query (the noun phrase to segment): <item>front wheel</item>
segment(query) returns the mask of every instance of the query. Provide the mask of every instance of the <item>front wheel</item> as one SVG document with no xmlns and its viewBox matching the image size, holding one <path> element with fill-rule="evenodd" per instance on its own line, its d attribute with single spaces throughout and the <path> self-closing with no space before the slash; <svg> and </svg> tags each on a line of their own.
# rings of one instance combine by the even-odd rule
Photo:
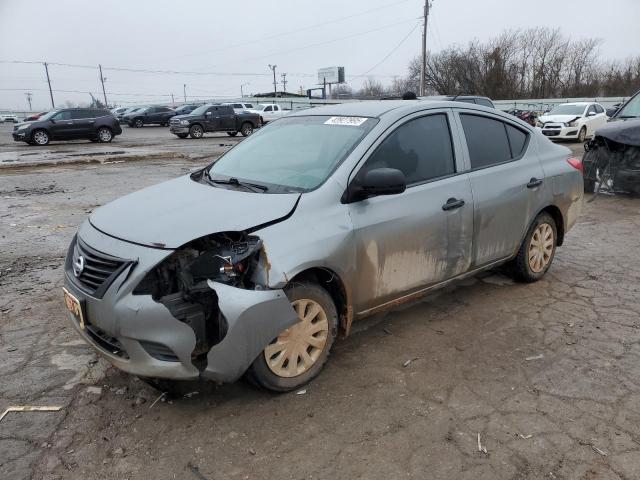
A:
<svg viewBox="0 0 640 480">
<path fill-rule="evenodd" d="M 254 129 L 253 130 L 253 125 L 247 122 L 243 124 L 241 128 L 241 132 L 242 136 L 246 137 L 251 135 L 253 133 Z"/>
<path fill-rule="evenodd" d="M 587 130 L 586 126 L 583 126 L 579 132 L 578 137 L 578 142 L 583 143 L 586 141 Z"/>
<path fill-rule="evenodd" d="M 557 243 L 557 227 L 554 219 L 548 213 L 544 212 L 537 216 L 531 225 L 523 241 L 516 257 L 512 262 L 512 268 L 514 276 L 518 281 L 529 283 L 537 281 L 543 277 L 550 267 L 555 254 Z"/>
<path fill-rule="evenodd" d="M 204 133 L 203 128 L 199 125 L 192 125 L 189 130 L 189 134 L 191 138 L 198 139 L 202 138 Z"/>
<path fill-rule="evenodd" d="M 32 135 L 32 142 L 37 145 L 43 146 L 48 144 L 50 140 L 49 137 L 48 133 L 44 130 L 36 130 Z"/>
<path fill-rule="evenodd" d="M 338 316 L 335 304 L 326 290 L 316 284 L 308 282 L 301 282 L 287 288 L 286 294 L 298 316 L 300 321 L 287 329 L 274 339 L 254 361 L 247 373 L 248 379 L 253 383 L 272 391 L 283 392 L 299 388 L 318 375 L 327 360 L 334 341 L 337 335 L 338 323 Z"/>
<path fill-rule="evenodd" d="M 113 135 L 110 129 L 105 127 L 103 127 L 99 129 L 97 133 L 99 142 L 104 143 L 108 143 L 112 141 L 113 137 Z"/>
<path fill-rule="evenodd" d="M 144 123 L 142 119 L 137 119 L 133 122 L 133 126 L 137 128 L 139 128 L 143 127 Z"/>
</svg>

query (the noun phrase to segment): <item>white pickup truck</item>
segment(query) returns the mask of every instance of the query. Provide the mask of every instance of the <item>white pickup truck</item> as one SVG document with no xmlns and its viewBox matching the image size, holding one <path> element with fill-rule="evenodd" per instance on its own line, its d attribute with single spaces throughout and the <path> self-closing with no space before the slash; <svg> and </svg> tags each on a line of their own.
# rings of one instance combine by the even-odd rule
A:
<svg viewBox="0 0 640 480">
<path fill-rule="evenodd" d="M 282 107 L 278 105 L 272 104 L 258 104 L 255 108 L 248 110 L 252 113 L 255 113 L 260 115 L 263 124 L 267 123 L 270 121 L 276 120 L 286 115 L 289 111 L 282 109 Z"/>
</svg>

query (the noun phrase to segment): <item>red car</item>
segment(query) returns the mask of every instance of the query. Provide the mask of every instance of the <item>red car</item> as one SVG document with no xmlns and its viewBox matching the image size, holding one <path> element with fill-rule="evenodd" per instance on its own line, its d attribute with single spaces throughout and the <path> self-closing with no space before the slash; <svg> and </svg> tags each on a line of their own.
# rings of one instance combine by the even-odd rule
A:
<svg viewBox="0 0 640 480">
<path fill-rule="evenodd" d="M 39 118 L 49 112 L 39 112 L 41 113 L 34 114 L 25 118 L 24 121 L 34 121 L 39 119 Z"/>
</svg>

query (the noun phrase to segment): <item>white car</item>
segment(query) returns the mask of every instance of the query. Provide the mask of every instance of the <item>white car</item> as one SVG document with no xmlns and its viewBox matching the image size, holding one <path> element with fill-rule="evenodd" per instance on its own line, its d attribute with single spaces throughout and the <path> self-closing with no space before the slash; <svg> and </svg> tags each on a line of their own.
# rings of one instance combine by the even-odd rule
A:
<svg viewBox="0 0 640 480">
<path fill-rule="evenodd" d="M 256 108 L 248 110 L 252 113 L 255 113 L 260 115 L 262 123 L 265 124 L 271 121 L 276 120 L 286 115 L 290 111 L 286 111 L 278 105 L 274 104 L 258 104 Z"/>
<path fill-rule="evenodd" d="M 538 126 L 542 128 L 542 133 L 551 139 L 572 139 L 582 142 L 591 137 L 598 128 L 606 123 L 608 118 L 603 107 L 599 103 L 582 102 L 559 104 L 549 112 L 543 115 L 538 118 Z"/>
<path fill-rule="evenodd" d="M 18 118 L 16 114 L 8 113 L 1 113 L 0 116 L 0 123 L 9 122 L 18 123 Z"/>
<path fill-rule="evenodd" d="M 224 103 L 221 105 L 226 105 L 231 106 L 234 110 L 236 114 L 241 113 L 245 111 L 251 111 L 254 109 L 254 105 L 251 103 L 234 102 L 232 103 Z"/>
</svg>

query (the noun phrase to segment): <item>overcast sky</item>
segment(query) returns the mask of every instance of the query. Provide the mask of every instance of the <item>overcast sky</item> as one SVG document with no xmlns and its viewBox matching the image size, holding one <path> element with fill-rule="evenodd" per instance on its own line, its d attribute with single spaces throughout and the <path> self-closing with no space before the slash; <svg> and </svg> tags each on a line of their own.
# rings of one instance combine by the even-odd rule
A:
<svg viewBox="0 0 640 480">
<path fill-rule="evenodd" d="M 246 94 L 273 90 L 270 64 L 277 64 L 277 74 L 287 73 L 287 91 L 297 91 L 315 86 L 317 68 L 338 65 L 345 66 L 348 81 L 355 88 L 360 87 L 366 73 L 387 84 L 394 75 L 405 75 L 408 61 L 420 52 L 420 21 L 424 0 L 249 0 L 237 1 L 90 0 L 0 0 L 0 61 L 28 61 L 103 66 L 109 103 L 171 101 L 171 93 L 182 102 L 184 83 L 188 98 L 238 97 L 242 83 Z M 573 38 L 597 37 L 602 39 L 601 58 L 619 59 L 640 54 L 640 0 L 433 0 L 429 26 L 428 49 L 437 51 L 453 44 L 464 44 L 475 38 L 485 40 L 508 28 L 514 29 L 539 26 L 560 27 L 565 34 Z M 50 104 L 43 65 L 0 63 L 0 109 L 26 109 L 25 91 L 32 91 L 34 110 L 48 109 Z M 57 103 L 90 101 L 89 93 L 102 96 L 97 69 L 67 67 L 51 65 L 50 72 L 53 90 L 75 90 L 81 93 L 53 92 Z M 112 70 L 108 67 L 204 73 L 201 75 L 136 73 Z"/>
</svg>

